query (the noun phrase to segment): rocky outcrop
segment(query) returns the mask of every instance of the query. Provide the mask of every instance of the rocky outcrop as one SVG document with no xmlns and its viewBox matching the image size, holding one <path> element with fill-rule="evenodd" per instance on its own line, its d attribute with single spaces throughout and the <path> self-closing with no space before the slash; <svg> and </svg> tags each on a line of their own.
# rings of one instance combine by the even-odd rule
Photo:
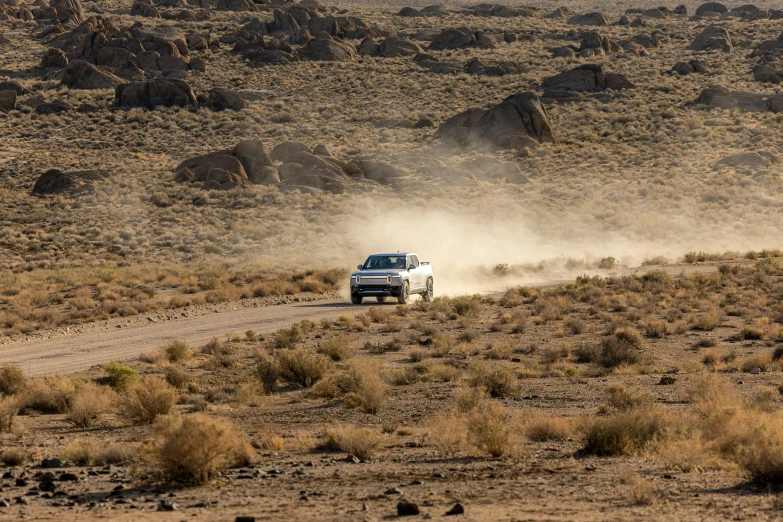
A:
<svg viewBox="0 0 783 522">
<path fill-rule="evenodd" d="M 321 33 L 318 37 L 312 40 L 297 52 L 298 57 L 303 60 L 318 61 L 351 61 L 355 59 L 357 55 L 355 48 L 350 44 L 338 38 Z"/>
<path fill-rule="evenodd" d="M 493 148 L 522 148 L 544 144 L 558 144 L 554 135 L 545 110 L 535 93 L 524 92 L 512 95 L 491 109 L 472 108 L 455 115 L 442 124 L 433 137 L 444 142 L 464 148 L 486 147 Z"/>
<path fill-rule="evenodd" d="M 613 73 L 604 72 L 601 65 L 586 64 L 543 80 L 542 87 L 545 91 L 549 90 L 568 91 L 599 91 L 609 89 L 616 90 L 636 88 L 630 81 L 624 75 Z"/>
<path fill-rule="evenodd" d="M 489 49 L 495 49 L 497 42 L 492 35 L 479 31 L 473 31 L 466 28 L 456 28 L 454 29 L 447 29 L 438 34 L 432 41 L 428 47 L 429 50 L 444 50 L 474 47 Z"/>
<path fill-rule="evenodd" d="M 712 86 L 703 90 L 700 94 L 695 103 L 705 105 L 710 108 L 731 109 L 737 109 L 750 112 L 762 112 L 769 111 L 775 113 L 783 112 L 783 95 L 768 95 L 739 91 L 732 91 L 725 87 L 721 86 Z"/>
<path fill-rule="evenodd" d="M 698 51 L 715 50 L 719 50 L 725 52 L 731 52 L 733 47 L 730 35 L 728 31 L 725 27 L 715 26 L 711 26 L 704 29 L 694 40 L 689 47 L 690 50 Z"/>
<path fill-rule="evenodd" d="M 716 166 L 742 167 L 759 168 L 772 166 L 781 164 L 781 159 L 777 156 L 767 151 L 760 151 L 756 152 L 744 152 L 728 156 L 718 161 Z"/>
<path fill-rule="evenodd" d="M 75 60 L 67 64 L 64 71 L 61 84 L 73 89 L 112 89 L 127 82 L 105 69 L 80 60 Z"/>
<path fill-rule="evenodd" d="M 58 169 L 50 169 L 38 178 L 31 192 L 35 195 L 51 195 L 68 193 L 72 194 L 93 191 L 96 183 L 107 179 L 111 176 L 107 171 L 99 170 L 89 170 L 66 173 Z"/>
<path fill-rule="evenodd" d="M 695 10 L 695 15 L 699 17 L 708 16 L 712 14 L 716 14 L 720 15 L 727 12 L 728 8 L 724 5 L 720 3 L 716 2 L 709 2 L 701 5 Z"/>
<path fill-rule="evenodd" d="M 182 80 L 160 79 L 146 81 L 120 85 L 115 88 L 115 105 L 122 107 L 143 107 L 149 109 L 153 109 L 158 106 L 171 107 L 175 106 L 179 107 L 194 106 L 198 105 L 196 96 L 188 84 Z"/>
<path fill-rule="evenodd" d="M 691 60 L 687 62 L 679 62 L 675 64 L 672 68 L 671 72 L 680 75 L 687 75 L 696 73 L 703 74 L 707 74 L 711 71 L 700 61 L 696 60 Z"/>
<path fill-rule="evenodd" d="M 17 103 L 17 92 L 14 90 L 0 90 L 0 111 L 8 111 L 16 109 Z"/>
<path fill-rule="evenodd" d="M 580 14 L 575 15 L 568 19 L 568 23 L 572 25 L 591 26 L 609 26 L 609 20 L 606 15 L 600 12 L 592 12 L 579 15 Z"/>
</svg>

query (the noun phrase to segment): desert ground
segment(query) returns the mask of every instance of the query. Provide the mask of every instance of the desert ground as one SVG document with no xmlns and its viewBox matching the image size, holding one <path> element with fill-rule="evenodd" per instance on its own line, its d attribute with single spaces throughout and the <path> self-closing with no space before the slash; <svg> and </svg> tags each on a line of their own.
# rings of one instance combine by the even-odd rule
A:
<svg viewBox="0 0 783 522">
<path fill-rule="evenodd" d="M 281 0 L 0 0 L 0 520 L 379 520 L 453 517 L 458 520 L 783 519 L 783 235 L 783 90 L 783 4 L 612 2 L 460 3 Z M 349 305 L 348 275 L 369 253 L 414 250 L 435 269 L 435 299 Z"/>
</svg>

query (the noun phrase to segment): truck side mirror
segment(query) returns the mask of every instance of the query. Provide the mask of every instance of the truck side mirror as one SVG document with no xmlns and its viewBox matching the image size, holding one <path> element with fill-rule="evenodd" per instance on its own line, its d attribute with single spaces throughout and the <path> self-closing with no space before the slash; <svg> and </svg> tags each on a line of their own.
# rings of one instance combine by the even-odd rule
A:
<svg viewBox="0 0 783 522">
<path fill-rule="evenodd" d="M 362 270 L 363 266 L 364 265 L 359 264 L 357 267 L 358 270 Z"/>
<path fill-rule="evenodd" d="M 412 270 L 416 269 L 416 265 L 414 264 L 410 264 L 408 267 L 409 272 L 411 270 Z"/>
</svg>

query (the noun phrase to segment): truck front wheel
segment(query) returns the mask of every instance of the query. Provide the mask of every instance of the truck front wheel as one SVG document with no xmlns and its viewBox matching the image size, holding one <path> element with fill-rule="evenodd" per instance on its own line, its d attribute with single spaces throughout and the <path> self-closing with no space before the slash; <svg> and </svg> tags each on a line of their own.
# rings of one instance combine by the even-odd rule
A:
<svg viewBox="0 0 783 522">
<path fill-rule="evenodd" d="M 410 289 L 408 281 L 404 281 L 400 294 L 398 298 L 398 304 L 407 304 L 409 300 Z"/>
<path fill-rule="evenodd" d="M 357 294 L 351 294 L 351 303 L 355 305 L 358 305 L 362 303 L 362 296 L 361 296 Z"/>
</svg>

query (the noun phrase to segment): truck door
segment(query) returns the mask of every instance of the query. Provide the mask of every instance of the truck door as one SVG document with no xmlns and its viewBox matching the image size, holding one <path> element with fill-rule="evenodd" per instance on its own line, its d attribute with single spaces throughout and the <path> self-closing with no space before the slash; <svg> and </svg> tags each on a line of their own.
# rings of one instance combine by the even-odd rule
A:
<svg viewBox="0 0 783 522">
<path fill-rule="evenodd" d="M 413 255 L 414 256 L 408 256 L 408 266 L 413 265 L 417 268 L 411 271 L 411 275 L 410 279 L 411 283 L 411 289 L 420 289 L 424 287 L 426 283 L 423 278 L 423 271 L 417 256 Z"/>
</svg>

